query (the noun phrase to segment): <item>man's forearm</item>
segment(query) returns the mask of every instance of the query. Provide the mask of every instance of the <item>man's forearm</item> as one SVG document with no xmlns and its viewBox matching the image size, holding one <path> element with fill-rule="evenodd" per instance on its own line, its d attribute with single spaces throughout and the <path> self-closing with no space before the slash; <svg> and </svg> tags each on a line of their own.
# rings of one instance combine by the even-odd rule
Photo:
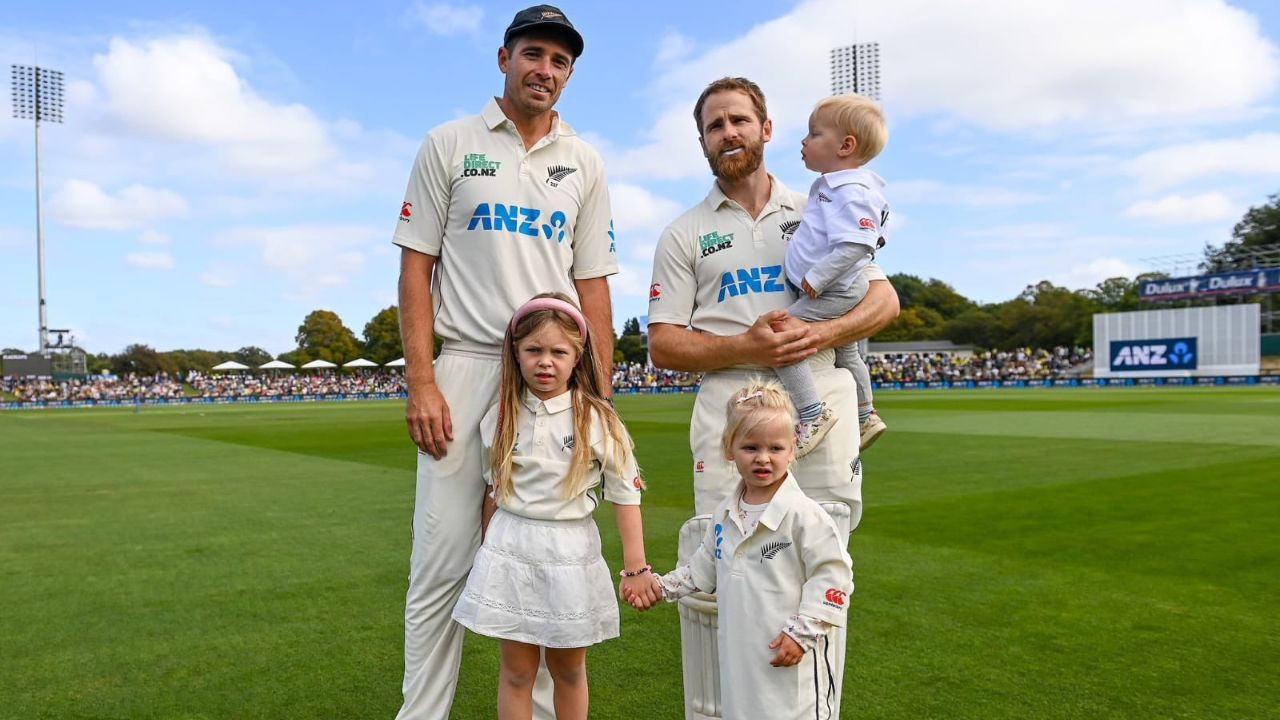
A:
<svg viewBox="0 0 1280 720">
<path fill-rule="evenodd" d="M 649 350 L 655 366 L 676 371 L 697 372 L 717 370 L 744 362 L 741 344 L 741 336 L 715 336 L 664 323 L 649 324 Z"/>
<path fill-rule="evenodd" d="M 575 281 L 575 287 L 581 308 L 590 328 L 590 342 L 597 359 L 601 376 L 602 388 L 607 394 L 611 391 L 614 344 L 611 302 L 607 278 L 602 277 Z"/>
<path fill-rule="evenodd" d="M 893 321 L 898 316 L 900 308 L 896 291 L 888 281 L 878 280 L 871 282 L 866 295 L 861 302 L 840 318 L 813 323 L 823 340 L 819 345 L 823 348 L 831 348 L 843 346 L 870 337 Z"/>
<path fill-rule="evenodd" d="M 410 250 L 403 249 L 399 282 L 399 314 L 402 344 L 406 364 L 405 371 L 410 389 L 426 384 L 434 383 L 433 352 L 434 313 L 431 292 L 431 278 L 437 258 Z"/>
</svg>

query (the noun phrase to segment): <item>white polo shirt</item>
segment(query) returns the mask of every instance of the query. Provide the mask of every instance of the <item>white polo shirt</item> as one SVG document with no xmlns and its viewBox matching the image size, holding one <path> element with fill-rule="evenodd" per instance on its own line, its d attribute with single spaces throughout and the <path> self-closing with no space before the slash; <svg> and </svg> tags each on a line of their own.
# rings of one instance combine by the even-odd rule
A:
<svg viewBox="0 0 1280 720">
<path fill-rule="evenodd" d="M 674 221 L 661 235 L 656 249 L 649 298 L 648 323 L 667 323 L 719 336 L 735 335 L 748 329 L 762 313 L 789 308 L 797 296 L 787 288 L 784 264 L 787 244 L 801 224 L 806 197 L 789 189 L 770 174 L 772 185 L 771 196 L 757 220 L 736 202 L 728 198 L 714 181 L 706 198 Z M 874 269 L 868 279 L 885 279 L 882 271 Z"/>
<path fill-rule="evenodd" d="M 563 492 L 576 442 L 571 390 L 566 392 L 543 402 L 530 392 L 524 396 L 516 423 L 517 434 L 513 462 L 513 494 L 505 500 L 498 499 L 499 507 L 516 515 L 541 520 L 561 520 L 580 519 L 591 515 L 600 502 L 600 497 L 618 505 L 639 505 L 641 501 L 641 481 L 633 453 L 628 447 L 623 453 L 623 466 L 614 465 L 613 444 L 598 417 L 593 421 L 590 440 L 592 464 L 587 473 L 583 493 L 567 498 Z M 481 421 L 482 461 L 485 483 L 493 485 L 490 461 L 497 423 L 498 409 L 496 404 Z"/>
<path fill-rule="evenodd" d="M 527 151 L 519 134 L 494 99 L 490 100 L 480 115 L 449 122 L 430 130 L 419 150 L 409 181 L 393 240 L 397 245 L 440 258 L 433 288 L 436 333 L 446 339 L 498 346 L 514 310 L 538 293 L 557 291 L 576 297 L 573 281 L 607 276 L 618 272 L 606 175 L 599 154 L 556 115 L 550 133 Z"/>
<path fill-rule="evenodd" d="M 842 243 L 856 243 L 870 247 L 870 253 L 859 261 L 844 276 L 833 279 L 823 291 L 846 292 L 861 270 L 871 263 L 877 250 L 887 242 L 886 224 L 889 216 L 889 205 L 883 194 L 884 180 L 872 171 L 859 168 L 839 171 L 822 175 L 812 184 L 802 222 L 787 247 L 785 261 L 787 275 L 795 285 L 808 275 L 811 269 Z"/>
</svg>

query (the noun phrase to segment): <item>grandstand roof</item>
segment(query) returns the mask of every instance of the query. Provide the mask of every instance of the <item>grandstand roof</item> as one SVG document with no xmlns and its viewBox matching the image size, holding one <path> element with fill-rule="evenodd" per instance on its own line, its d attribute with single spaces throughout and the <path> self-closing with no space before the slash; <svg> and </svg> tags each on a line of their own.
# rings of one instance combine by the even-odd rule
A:
<svg viewBox="0 0 1280 720">
<path fill-rule="evenodd" d="M 950 341 L 938 341 L 881 342 L 868 342 L 867 355 L 929 353 L 945 352 L 960 355 L 971 355 L 975 352 L 973 345 L 958 345 Z"/>
<path fill-rule="evenodd" d="M 235 361 L 227 361 L 211 367 L 211 370 L 216 371 L 223 371 L 246 370 L 250 369 L 249 366 Z"/>
</svg>

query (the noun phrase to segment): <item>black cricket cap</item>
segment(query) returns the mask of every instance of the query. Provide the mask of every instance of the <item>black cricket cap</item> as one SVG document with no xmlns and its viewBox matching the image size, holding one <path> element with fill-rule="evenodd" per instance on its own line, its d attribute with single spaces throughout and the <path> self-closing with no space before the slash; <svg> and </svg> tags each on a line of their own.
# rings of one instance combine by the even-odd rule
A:
<svg viewBox="0 0 1280 720">
<path fill-rule="evenodd" d="M 503 46 L 509 45 L 513 38 L 531 30 L 543 30 L 562 37 L 566 40 L 574 58 L 581 56 L 584 48 L 583 38 L 560 9 L 550 5 L 538 5 L 519 11 L 504 33 Z"/>
</svg>

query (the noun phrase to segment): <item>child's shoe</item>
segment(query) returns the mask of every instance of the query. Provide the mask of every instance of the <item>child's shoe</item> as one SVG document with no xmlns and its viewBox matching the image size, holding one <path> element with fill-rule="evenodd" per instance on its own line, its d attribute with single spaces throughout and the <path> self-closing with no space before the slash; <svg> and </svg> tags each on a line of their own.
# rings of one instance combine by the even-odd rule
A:
<svg viewBox="0 0 1280 720">
<path fill-rule="evenodd" d="M 887 426 L 874 411 L 867 418 L 860 423 L 860 450 L 866 450 L 887 430 Z"/>
<path fill-rule="evenodd" d="M 797 441 L 796 458 L 801 458 L 813 451 L 822 441 L 838 419 L 827 404 L 823 402 L 820 414 L 814 420 L 798 422 L 796 426 L 796 437 Z"/>
</svg>

